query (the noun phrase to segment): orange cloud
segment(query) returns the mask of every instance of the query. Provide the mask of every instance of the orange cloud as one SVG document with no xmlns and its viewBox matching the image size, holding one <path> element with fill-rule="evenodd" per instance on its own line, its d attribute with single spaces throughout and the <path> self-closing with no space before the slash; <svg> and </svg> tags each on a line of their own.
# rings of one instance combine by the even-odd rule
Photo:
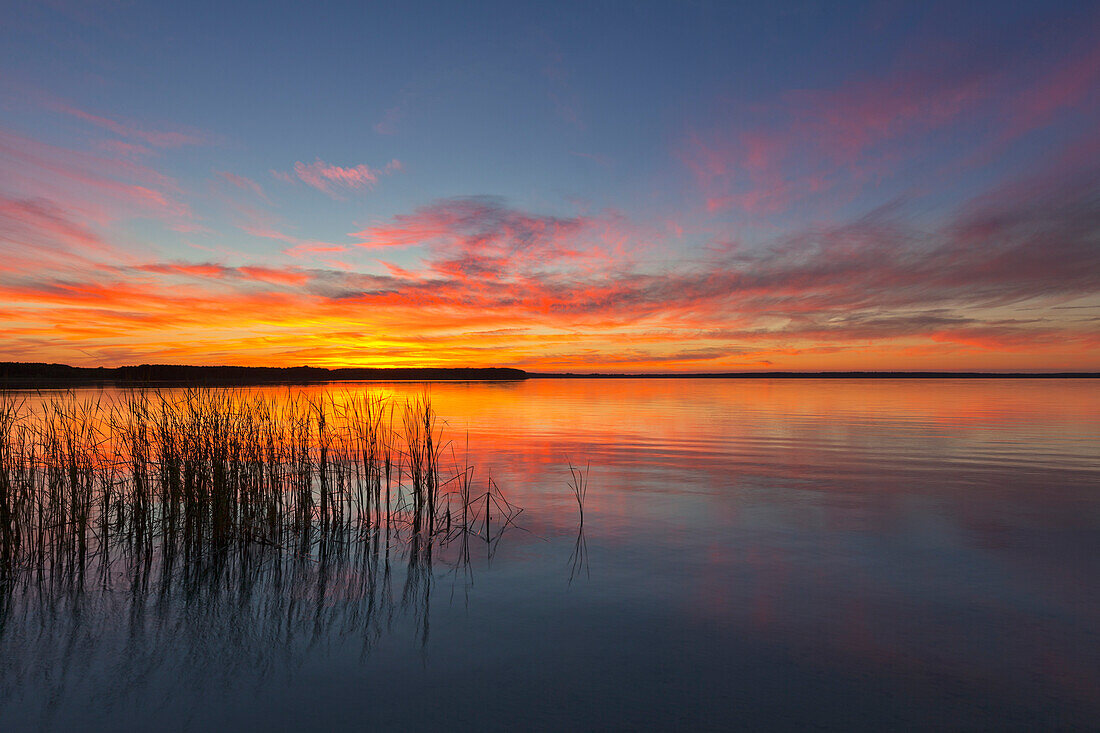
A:
<svg viewBox="0 0 1100 733">
<path fill-rule="evenodd" d="M 1095 247 L 1097 178 L 1091 157 L 1053 161 L 1054 168 L 965 203 L 938 227 L 918 226 L 902 205 L 835 226 L 817 226 L 750 247 L 713 246 L 696 250 L 694 260 L 674 262 L 662 239 L 671 230 L 679 243 L 687 230 L 673 220 L 650 231 L 614 212 L 557 216 L 522 210 L 492 196 L 443 199 L 356 231 L 348 245 L 286 235 L 258 214 L 244 232 L 288 247 L 267 257 L 214 249 L 205 262 L 173 261 L 144 251 L 141 259 L 114 246 L 110 224 L 155 212 L 169 223 L 194 223 L 176 203 L 180 189 L 140 166 L 35 144 L 18 149 L 0 134 L 0 153 L 15 172 L 20 195 L 0 197 L 0 330 L 0 358 L 115 364 L 137 361 L 261 364 L 493 364 L 576 371 L 716 371 L 746 369 L 1100 369 L 1095 311 L 1100 295 L 1100 251 Z M 361 268 L 309 259 L 326 253 L 387 248 L 397 261 Z M 326 185 L 346 187 L 351 176 L 333 174 Z M 663 258 L 635 257 L 646 246 Z"/>
</svg>

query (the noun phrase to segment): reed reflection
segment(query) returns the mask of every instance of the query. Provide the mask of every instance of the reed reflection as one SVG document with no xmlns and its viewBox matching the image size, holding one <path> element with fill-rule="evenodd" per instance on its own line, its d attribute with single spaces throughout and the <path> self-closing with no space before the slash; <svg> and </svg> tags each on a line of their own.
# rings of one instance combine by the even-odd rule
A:
<svg viewBox="0 0 1100 733">
<path fill-rule="evenodd" d="M 569 584 L 582 573 L 586 578 L 590 577 L 587 542 L 584 533 L 584 503 L 587 495 L 590 466 L 586 465 L 583 471 L 569 462 L 569 468 L 570 474 L 569 489 L 576 501 L 578 510 L 577 534 L 570 560 L 570 569 Z"/>
<path fill-rule="evenodd" d="M 45 702 L 70 699 L 69 685 L 81 685 L 91 668 L 117 659 L 126 684 L 110 686 L 120 705 L 164 674 L 211 684 L 261 683 L 267 673 L 296 667 L 319 646 L 358 644 L 365 656 L 385 634 L 412 624 L 420 644 L 428 644 L 435 565 L 443 564 L 470 584 L 477 545 L 492 559 L 521 512 L 489 475 L 482 484 L 467 460 L 460 468 L 426 393 L 400 400 L 369 392 L 281 397 L 258 393 L 195 390 L 179 392 L 129 392 L 114 400 L 63 394 L 35 403 L 9 396 L 0 400 L 0 657 L 0 700 L 16 705 L 31 689 L 50 686 Z M 453 472 L 442 467 L 445 450 L 451 453 Z"/>
</svg>

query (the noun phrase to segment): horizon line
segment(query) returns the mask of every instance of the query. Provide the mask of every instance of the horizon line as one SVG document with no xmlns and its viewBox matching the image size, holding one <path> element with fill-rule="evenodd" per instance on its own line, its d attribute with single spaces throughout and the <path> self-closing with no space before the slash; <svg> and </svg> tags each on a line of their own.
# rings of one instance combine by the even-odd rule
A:
<svg viewBox="0 0 1100 733">
<path fill-rule="evenodd" d="M 689 378 L 1015 378 L 1100 378 L 1100 371 L 1070 371 L 1064 370 L 1028 371 L 891 370 L 763 370 L 674 372 L 546 371 L 529 371 L 520 367 L 504 366 L 342 366 L 324 367 L 305 364 L 288 366 L 261 366 L 174 364 L 143 364 L 89 367 L 47 362 L 0 362 L 0 384 L 11 379 L 18 381 L 74 381 L 82 377 L 93 378 L 101 375 L 109 382 L 113 376 L 127 377 L 124 381 L 186 381 L 186 375 L 171 375 L 133 374 L 134 371 L 181 370 L 212 373 L 222 370 L 244 377 L 274 372 L 317 372 L 318 377 L 353 373 L 403 373 L 414 380 L 419 372 L 427 382 L 442 376 L 491 378 L 493 372 L 513 375 L 509 381 L 520 379 L 587 378 L 662 379 Z M 320 379 L 308 381 L 355 381 L 354 377 L 343 379 Z"/>
</svg>

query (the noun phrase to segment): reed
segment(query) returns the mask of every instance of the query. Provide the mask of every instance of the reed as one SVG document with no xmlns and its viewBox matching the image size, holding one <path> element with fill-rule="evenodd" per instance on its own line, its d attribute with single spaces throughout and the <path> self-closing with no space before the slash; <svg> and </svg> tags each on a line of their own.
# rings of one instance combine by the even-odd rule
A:
<svg viewBox="0 0 1100 733">
<path fill-rule="evenodd" d="M 28 680 L 43 686 L 88 675 L 68 650 L 116 643 L 108 631 L 119 618 L 141 631 L 124 637 L 125 650 L 106 649 L 104 658 L 128 655 L 144 670 L 166 662 L 181 665 L 180 680 L 224 672 L 225 687 L 258 669 L 277 667 L 273 655 L 303 658 L 327 638 L 340 645 L 361 644 L 364 655 L 404 615 L 414 623 L 419 644 L 428 644 L 431 603 L 439 566 L 451 564 L 472 587 L 472 545 L 483 546 L 490 562 L 523 510 L 509 500 L 493 475 L 470 464 L 468 448 L 461 462 L 427 393 L 406 400 L 364 391 L 307 393 L 215 388 L 52 393 L 45 395 L 0 392 L 0 659 L 0 691 Z M 588 472 L 573 474 L 582 521 Z M 65 653 L 50 657 L 58 639 L 67 639 Z"/>
<path fill-rule="evenodd" d="M 568 465 L 570 474 L 570 479 L 568 485 L 570 492 L 576 501 L 578 509 L 578 519 L 577 534 L 570 560 L 570 569 L 569 584 L 582 572 L 589 578 L 588 552 L 586 538 L 584 532 L 584 503 L 587 495 L 590 464 L 586 464 L 583 471 L 570 461 Z"/>
<path fill-rule="evenodd" d="M 190 561 L 232 552 L 250 555 L 273 550 L 307 557 L 343 553 L 385 534 L 388 549 L 392 538 L 422 549 L 455 536 L 452 515 L 461 516 L 461 530 L 470 533 L 474 517 L 484 511 L 487 542 L 491 509 L 509 518 L 517 512 L 491 484 L 485 494 L 473 496 L 471 466 L 441 478 L 440 457 L 447 443 L 427 393 L 401 402 L 378 394 L 325 392 L 318 396 L 211 389 L 135 390 L 111 400 L 62 393 L 33 401 L 0 392 L 0 571 L 32 568 L 52 572 L 81 573 L 92 556 L 109 564 L 114 558 L 147 563 L 153 555 L 170 568 L 178 556 Z"/>
<path fill-rule="evenodd" d="M 584 517 L 584 502 L 587 494 L 590 465 L 587 463 L 583 471 L 569 462 L 568 467 L 570 473 L 569 490 L 574 497 L 578 506 L 579 522 L 579 526 L 583 529 Z"/>
</svg>

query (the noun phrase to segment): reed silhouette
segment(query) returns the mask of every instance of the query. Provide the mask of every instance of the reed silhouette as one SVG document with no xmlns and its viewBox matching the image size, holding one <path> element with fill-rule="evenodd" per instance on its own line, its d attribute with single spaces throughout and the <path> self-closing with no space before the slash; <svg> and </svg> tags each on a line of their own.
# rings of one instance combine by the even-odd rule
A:
<svg viewBox="0 0 1100 733">
<path fill-rule="evenodd" d="M 419 646 L 429 643 L 431 601 L 438 567 L 446 567 L 472 587 L 474 558 L 491 561 L 523 510 L 509 500 L 490 472 L 479 473 L 466 456 L 460 459 L 426 393 L 405 400 L 359 390 L 316 394 L 208 388 L 204 389 L 146 389 L 109 393 L 0 394 L 0 658 L 0 708 L 19 704 L 28 689 L 50 689 L 45 700 L 99 694 L 82 686 L 98 674 L 88 666 L 112 655 L 128 659 L 126 669 L 145 672 L 113 687 L 115 699 L 98 703 L 104 712 L 125 710 L 133 697 L 158 686 L 145 673 L 196 680 L 214 673 L 228 690 L 238 675 L 262 682 L 266 672 L 303 662 L 322 644 L 359 644 L 364 656 L 395 626 L 412 629 Z M 124 651 L 115 630 L 121 621 L 129 630 Z M 96 653 L 69 654 L 76 646 Z"/>
<path fill-rule="evenodd" d="M 590 465 L 586 464 L 583 471 L 569 460 L 568 465 L 570 476 L 568 486 L 571 493 L 576 501 L 578 509 L 578 518 L 577 535 L 572 553 L 570 557 L 570 570 L 569 581 L 570 585 L 583 572 L 585 578 L 589 577 L 588 552 L 586 538 L 584 532 L 584 504 L 587 494 Z"/>
<path fill-rule="evenodd" d="M 267 550 L 316 559 L 347 552 L 374 539 L 429 551 L 433 543 L 480 537 L 491 550 L 519 513 L 489 477 L 485 493 L 473 491 L 474 468 L 466 464 L 445 478 L 440 459 L 448 445 L 427 394 L 400 401 L 367 392 L 274 395 L 236 390 L 135 390 L 113 400 L 62 393 L 32 405 L 24 398 L 0 394 L 0 572 L 6 576 L 32 569 L 42 573 L 82 575 L 91 567 L 110 568 L 116 557 L 172 567 L 234 552 L 245 559 Z"/>
</svg>

